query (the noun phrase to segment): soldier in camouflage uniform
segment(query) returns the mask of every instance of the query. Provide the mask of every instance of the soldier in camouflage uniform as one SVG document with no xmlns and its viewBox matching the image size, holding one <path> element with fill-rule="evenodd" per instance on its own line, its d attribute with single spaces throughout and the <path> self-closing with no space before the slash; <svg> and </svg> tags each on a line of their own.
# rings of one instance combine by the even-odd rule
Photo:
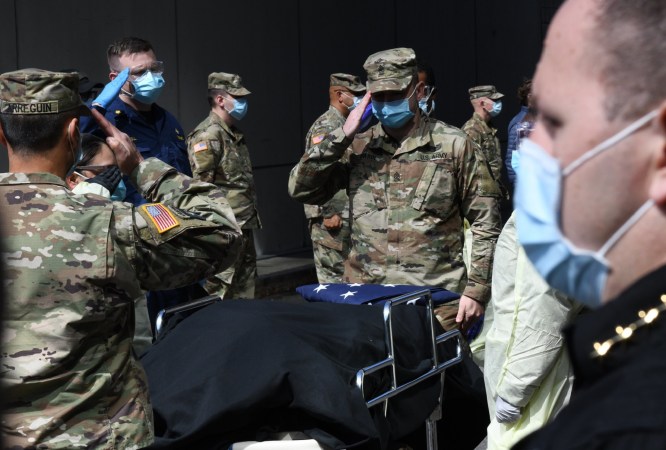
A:
<svg viewBox="0 0 666 450">
<path fill-rule="evenodd" d="M 341 189 L 329 201 L 322 205 L 305 205 L 305 213 L 308 223 L 313 246 L 314 260 L 319 283 L 341 283 L 344 270 L 344 262 L 349 251 L 350 228 L 349 223 L 349 199 L 345 189 Z M 329 109 L 317 119 L 310 128 L 305 138 L 305 152 L 309 152 L 311 147 L 321 142 L 329 132 L 342 126 L 350 112 L 360 101 L 366 89 L 357 76 L 341 73 L 330 74 L 329 101 Z M 348 161 L 348 155 L 344 155 L 343 161 Z"/>
<path fill-rule="evenodd" d="M 475 145 L 477 149 L 481 150 L 485 159 L 490 167 L 492 175 L 501 189 L 503 189 L 501 181 L 502 164 L 502 159 L 500 142 L 496 135 L 498 130 L 492 126 L 491 119 L 499 114 L 501 110 L 501 101 L 499 101 L 504 95 L 496 90 L 495 86 L 489 85 L 477 86 L 469 89 L 470 100 L 474 110 L 473 115 L 463 126 L 462 129 L 469 137 Z"/>
<path fill-rule="evenodd" d="M 183 286 L 233 263 L 242 237 L 222 192 L 210 185 L 196 182 L 155 158 L 143 159 L 130 138 L 94 112 L 116 156 L 120 169 L 150 203 L 140 206 L 110 201 L 94 194 L 78 195 L 69 190 L 63 179 L 80 157 L 78 115 L 90 113 L 78 96 L 78 75 L 29 69 L 0 75 L 0 141 L 8 150 L 10 173 L 0 174 L 0 201 L 7 300 L 4 319 L 1 362 L 4 406 L 2 421 L 3 445 L 14 449 L 55 448 L 133 449 L 145 447 L 153 441 L 152 413 L 145 374 L 131 351 L 134 322 L 133 300 L 145 289 Z"/>
<path fill-rule="evenodd" d="M 449 328 L 457 322 L 464 330 L 477 320 L 490 296 L 490 284 L 495 242 L 500 231 L 497 187 L 477 162 L 471 143 L 461 130 L 421 115 L 417 100 L 424 97 L 424 84 L 417 79 L 415 55 L 412 49 L 399 48 L 372 54 L 365 62 L 369 92 L 349 116 L 343 126 L 331 132 L 319 143 L 311 148 L 291 171 L 289 182 L 289 194 L 298 201 L 325 204 L 339 189 L 348 188 L 352 233 L 352 247 L 346 263 L 344 277 L 346 281 L 368 283 L 400 283 L 423 286 L 439 286 L 462 294 L 460 301 L 437 310 L 440 319 Z M 471 223 L 473 232 L 472 267 L 468 274 L 462 259 L 464 216 Z M 381 122 L 363 133 L 357 134 L 363 111 L 372 98 L 373 112 Z M 340 161 L 350 144 L 353 150 L 348 163 Z"/>
<path fill-rule="evenodd" d="M 257 270 L 253 231 L 262 227 L 257 210 L 257 201 L 250 157 L 243 134 L 237 127 L 237 122 L 244 117 L 247 111 L 247 95 L 251 94 L 241 83 L 241 76 L 221 72 L 210 74 L 208 78 L 208 99 L 211 109 L 207 118 L 197 126 L 188 137 L 188 153 L 193 174 L 195 179 L 215 184 L 224 191 L 227 199 L 243 232 L 244 243 L 235 266 L 208 279 L 204 288 L 211 294 L 216 294 L 224 298 L 254 298 Z"/>
</svg>

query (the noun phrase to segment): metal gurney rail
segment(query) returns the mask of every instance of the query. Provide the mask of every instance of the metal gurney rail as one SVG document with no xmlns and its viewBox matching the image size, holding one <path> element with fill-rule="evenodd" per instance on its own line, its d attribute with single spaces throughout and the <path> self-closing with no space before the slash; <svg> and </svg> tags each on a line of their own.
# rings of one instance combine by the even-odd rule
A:
<svg viewBox="0 0 666 450">
<path fill-rule="evenodd" d="M 355 387 L 359 390 L 368 408 L 383 408 L 374 412 L 387 415 L 391 398 L 435 376 L 439 376 L 443 387 L 444 373 L 446 369 L 462 361 L 462 338 L 458 329 L 438 334 L 439 328 L 434 313 L 434 304 L 430 290 L 423 289 L 398 296 L 386 301 L 382 308 L 382 314 L 384 333 L 384 347 L 386 351 L 386 357 L 379 361 L 357 370 L 355 378 Z M 425 314 L 419 316 L 423 317 L 424 332 L 418 343 L 424 350 L 423 356 L 419 358 L 422 363 L 418 366 L 423 368 L 423 361 L 429 368 L 422 369 L 427 371 L 409 380 L 398 380 L 396 367 L 403 367 L 395 361 L 400 359 L 400 332 L 394 336 L 394 307 L 422 299 L 426 308 Z M 157 334 L 164 329 L 170 315 L 203 307 L 221 300 L 218 296 L 210 296 L 160 311 L 156 325 Z M 437 434 L 436 421 L 442 417 L 442 391 L 440 387 L 437 405 L 426 420 L 426 428 L 427 450 L 437 450 Z M 365 393 L 366 376 L 383 370 L 389 379 L 389 388 L 367 400 Z M 446 358 L 442 361 L 440 345 L 453 339 L 455 343 L 448 350 Z M 255 448 L 239 446 L 250 442 L 234 444 L 233 448 Z M 424 418 L 429 411 L 423 411 Z M 421 322 L 419 318 L 413 325 Z M 381 338 L 381 330 L 377 337 Z M 399 340 L 394 343 L 394 337 Z M 433 396 L 438 394 L 433 391 Z"/>
<path fill-rule="evenodd" d="M 418 291 L 402 295 L 385 303 L 383 309 L 383 314 L 385 337 L 385 343 L 387 350 L 387 355 L 385 359 L 359 370 L 356 376 L 356 385 L 365 399 L 364 387 L 366 375 L 390 368 L 391 382 L 390 389 L 366 401 L 368 408 L 384 403 L 383 411 L 386 416 L 389 403 L 389 399 L 433 376 L 440 375 L 443 388 L 443 378 L 445 369 L 462 361 L 462 354 L 461 335 L 458 329 L 436 335 L 434 309 L 432 295 L 428 289 Z M 397 384 L 395 353 L 392 319 L 392 311 L 393 307 L 415 301 L 419 299 L 425 299 L 427 311 L 425 318 L 430 331 L 432 358 L 432 368 L 425 373 L 400 385 Z M 442 399 L 440 393 L 440 400 L 438 405 L 426 421 L 427 450 L 437 450 L 437 434 L 436 421 L 441 418 Z M 456 355 L 444 361 L 439 361 L 437 346 L 451 339 L 456 339 Z"/>
</svg>

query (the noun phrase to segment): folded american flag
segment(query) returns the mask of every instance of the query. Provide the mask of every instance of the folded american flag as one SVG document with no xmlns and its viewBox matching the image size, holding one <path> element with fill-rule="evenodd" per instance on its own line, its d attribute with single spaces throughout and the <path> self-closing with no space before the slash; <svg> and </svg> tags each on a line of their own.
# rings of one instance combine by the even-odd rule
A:
<svg viewBox="0 0 666 450">
<path fill-rule="evenodd" d="M 313 284 L 301 286 L 295 289 L 300 295 L 308 301 L 315 302 L 329 302 L 351 304 L 376 304 L 399 295 L 426 289 L 430 290 L 435 305 L 442 304 L 452 300 L 458 299 L 460 295 L 442 288 L 405 285 L 381 284 L 337 283 Z M 419 304 L 424 302 L 419 300 Z"/>
<path fill-rule="evenodd" d="M 421 286 L 384 284 L 332 283 L 325 284 L 312 284 L 300 286 L 295 290 L 306 300 L 312 302 L 327 302 L 351 304 L 379 304 L 396 296 L 425 289 L 429 289 L 435 306 L 460 298 L 460 294 L 442 288 Z M 474 339 L 481 331 L 483 324 L 483 315 L 465 334 L 468 340 Z M 421 298 L 415 303 L 420 304 L 425 303 Z"/>
</svg>

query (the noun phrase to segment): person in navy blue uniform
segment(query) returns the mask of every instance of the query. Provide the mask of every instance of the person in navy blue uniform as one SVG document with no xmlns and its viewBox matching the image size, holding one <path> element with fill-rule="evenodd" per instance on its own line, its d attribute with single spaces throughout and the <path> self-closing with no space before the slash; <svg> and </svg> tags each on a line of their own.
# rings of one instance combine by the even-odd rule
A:
<svg viewBox="0 0 666 450">
<path fill-rule="evenodd" d="M 130 136 L 143 158 L 156 157 L 170 165 L 185 175 L 192 176 L 187 151 L 186 136 L 180 124 L 174 116 L 156 103 L 165 85 L 164 73 L 164 63 L 157 59 L 154 49 L 148 41 L 135 37 L 125 37 L 111 44 L 107 50 L 107 59 L 110 71 L 109 78 L 113 82 L 120 75 L 125 76 L 124 69 L 130 69 L 126 79 L 119 91 L 105 90 L 92 102 L 96 107 L 103 110 L 106 118 L 120 130 Z M 208 295 L 198 283 L 187 287 L 165 291 L 148 292 L 148 308 L 151 324 L 154 330 L 155 317 L 160 310 L 193 299 Z M 126 183 L 127 193 L 124 201 L 138 205 L 146 202 L 130 183 Z M 81 132 L 99 133 L 95 120 L 81 121 Z"/>
</svg>

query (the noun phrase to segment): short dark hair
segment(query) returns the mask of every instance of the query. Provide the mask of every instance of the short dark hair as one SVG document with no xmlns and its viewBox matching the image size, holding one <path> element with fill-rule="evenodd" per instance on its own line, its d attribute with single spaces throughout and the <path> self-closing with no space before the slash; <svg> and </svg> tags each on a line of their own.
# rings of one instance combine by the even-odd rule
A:
<svg viewBox="0 0 666 450">
<path fill-rule="evenodd" d="M 592 35 L 602 59 L 598 69 L 603 75 L 603 82 L 609 93 L 605 97 L 606 114 L 610 121 L 618 117 L 630 119 L 644 114 L 666 99 L 666 65 L 663 60 L 666 53 L 666 2 L 662 0 L 597 0 L 599 8 L 596 18 L 596 26 Z"/>
<path fill-rule="evenodd" d="M 208 92 L 208 98 L 207 96 L 209 106 L 212 108 L 215 104 L 215 98 L 219 95 L 226 95 L 227 93 L 225 90 L 221 89 L 209 89 Z"/>
<path fill-rule="evenodd" d="M 146 40 L 136 37 L 125 37 L 112 43 L 107 49 L 107 59 L 109 62 L 111 57 L 115 56 L 119 57 L 126 54 L 145 53 L 145 52 L 154 51 L 152 45 Z"/>
<path fill-rule="evenodd" d="M 6 140 L 16 154 L 24 156 L 49 150 L 57 145 L 62 136 L 64 127 L 69 120 L 78 117 L 78 111 L 74 110 L 56 114 L 36 115 L 18 114 L 20 115 L 0 114 L 0 121 Z"/>
<path fill-rule="evenodd" d="M 98 136 L 90 133 L 83 133 L 81 139 L 82 156 L 81 160 L 77 164 L 77 166 L 82 166 L 89 165 L 90 161 L 97 155 L 104 144 L 106 144 L 106 141 Z"/>
</svg>

